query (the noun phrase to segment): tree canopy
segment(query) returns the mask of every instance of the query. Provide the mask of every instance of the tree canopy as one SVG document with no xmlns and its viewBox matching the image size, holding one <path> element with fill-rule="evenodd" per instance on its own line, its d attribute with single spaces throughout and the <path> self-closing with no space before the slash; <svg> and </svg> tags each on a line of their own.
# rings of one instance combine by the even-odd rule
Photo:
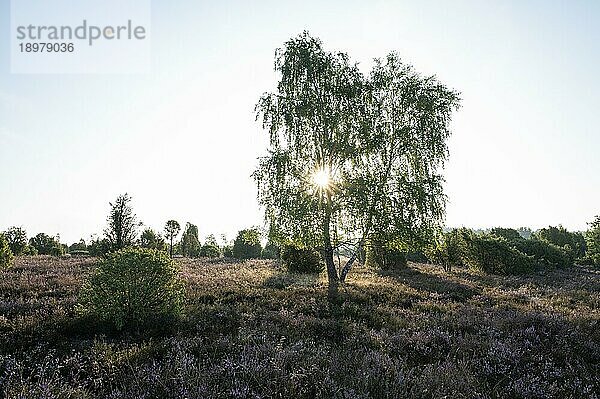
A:
<svg viewBox="0 0 600 399">
<path fill-rule="evenodd" d="M 136 215 L 133 211 L 131 204 L 132 199 L 127 193 L 118 196 L 114 203 L 110 203 L 110 211 L 106 221 L 108 225 L 104 232 L 105 236 L 109 243 L 111 251 L 115 251 L 133 245 L 137 237 L 137 230 L 141 223 L 138 220 Z"/>
<path fill-rule="evenodd" d="M 166 250 L 166 244 L 163 238 L 160 234 L 149 228 L 146 228 L 142 233 L 140 237 L 140 246 L 143 248 L 162 250 Z"/>
<path fill-rule="evenodd" d="M 339 278 L 343 280 L 354 260 L 354 255 L 341 271 L 337 270 L 333 260 L 334 250 L 350 245 L 356 255 L 366 240 L 411 244 L 422 242 L 437 228 L 444 215 L 445 201 L 442 188 L 443 179 L 440 172 L 448 155 L 447 143 L 452 112 L 459 106 L 459 94 L 445 87 L 434 77 L 423 77 L 392 52 L 383 60 L 376 59 L 370 75 L 365 76 L 346 54 L 326 51 L 320 41 L 304 32 L 276 51 L 275 68 L 280 78 L 275 91 L 263 94 L 256 106 L 257 117 L 269 134 L 269 149 L 253 175 L 258 185 L 260 203 L 264 208 L 271 235 L 278 242 L 292 241 L 321 250 L 326 264 L 330 285 L 335 291 Z"/>
<path fill-rule="evenodd" d="M 170 220 L 166 222 L 164 230 L 165 230 L 165 236 L 169 239 L 170 245 L 170 256 L 173 257 L 173 242 L 179 233 L 181 229 L 181 228 L 180 224 L 176 221 L 174 220 Z"/>
<path fill-rule="evenodd" d="M 61 244 L 57 238 L 50 236 L 44 233 L 39 233 L 35 236 L 29 239 L 29 245 L 30 245 L 37 250 L 38 254 L 43 255 L 49 255 L 55 253 L 55 248 L 60 247 Z"/>
<path fill-rule="evenodd" d="M 4 232 L 4 236 L 11 250 L 12 254 L 16 256 L 24 254 L 28 243 L 27 236 L 25 229 L 21 227 L 13 226 Z"/>
<path fill-rule="evenodd" d="M 201 245 L 198 237 L 198 227 L 195 225 L 188 222 L 184 230 L 181 238 L 180 245 L 181 251 L 183 256 L 192 257 L 199 257 Z"/>
</svg>

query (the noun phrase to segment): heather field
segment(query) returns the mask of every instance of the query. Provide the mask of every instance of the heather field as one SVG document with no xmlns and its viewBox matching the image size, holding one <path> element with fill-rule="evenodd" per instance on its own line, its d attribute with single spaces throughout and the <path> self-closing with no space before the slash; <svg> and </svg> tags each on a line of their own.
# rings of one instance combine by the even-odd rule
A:
<svg viewBox="0 0 600 399">
<path fill-rule="evenodd" d="M 460 268 L 446 274 L 439 266 L 410 263 L 406 269 L 388 273 L 361 267 L 352 271 L 337 303 L 328 302 L 326 276 L 290 274 L 272 261 L 178 260 L 186 286 L 185 316 L 177 323 L 163 323 L 145 331 L 116 332 L 75 315 L 78 290 L 97 262 L 92 258 L 66 259 L 39 256 L 16 258 L 14 266 L 0 273 L 0 397 L 12 398 L 290 398 L 295 397 L 386 398 L 597 398 L 600 390 L 600 271 L 581 266 L 522 277 L 491 276 Z"/>
</svg>

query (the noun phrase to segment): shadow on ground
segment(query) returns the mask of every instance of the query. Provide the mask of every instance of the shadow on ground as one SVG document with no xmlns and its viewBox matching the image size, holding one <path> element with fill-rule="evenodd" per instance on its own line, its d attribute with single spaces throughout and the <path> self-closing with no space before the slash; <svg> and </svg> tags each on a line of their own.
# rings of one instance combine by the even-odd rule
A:
<svg viewBox="0 0 600 399">
<path fill-rule="evenodd" d="M 401 283 L 419 291 L 422 291 L 442 297 L 439 299 L 447 299 L 460 302 L 463 302 L 477 295 L 481 294 L 481 289 L 465 284 L 450 280 L 449 278 L 442 278 L 434 274 L 428 273 L 424 273 L 409 265 L 402 269 L 391 271 L 378 271 L 377 274 L 383 277 L 390 278 L 397 282 Z"/>
</svg>

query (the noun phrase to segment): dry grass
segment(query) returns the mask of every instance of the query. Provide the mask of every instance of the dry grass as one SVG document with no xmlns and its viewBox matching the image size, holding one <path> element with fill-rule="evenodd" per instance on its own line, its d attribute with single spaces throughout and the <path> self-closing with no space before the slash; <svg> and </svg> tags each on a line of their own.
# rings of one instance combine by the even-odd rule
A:
<svg viewBox="0 0 600 399">
<path fill-rule="evenodd" d="M 290 275 L 271 261 L 179 260 L 187 287 L 187 313 L 181 323 L 138 334 L 113 332 L 76 317 L 73 311 L 78 289 L 94 264 L 94 259 L 58 259 L 46 257 L 18 258 L 14 267 L 0 273 L 0 396 L 29 398 L 50 397 L 190 397 L 308 397 L 364 398 L 368 397 L 471 398 L 597 398 L 600 387 L 600 272 L 583 267 L 523 277 L 488 276 L 461 268 L 449 274 L 432 265 L 412 264 L 402 271 L 386 273 L 364 268 L 353 270 L 337 304 L 326 300 L 326 276 Z"/>
</svg>

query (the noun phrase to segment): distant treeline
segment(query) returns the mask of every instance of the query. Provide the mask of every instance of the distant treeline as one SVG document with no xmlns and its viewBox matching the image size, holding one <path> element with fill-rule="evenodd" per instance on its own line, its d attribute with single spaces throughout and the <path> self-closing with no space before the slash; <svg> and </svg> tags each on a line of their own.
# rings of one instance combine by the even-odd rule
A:
<svg viewBox="0 0 600 399">
<path fill-rule="evenodd" d="M 437 263 L 450 270 L 454 266 L 469 266 L 489 273 L 504 274 L 515 274 L 526 273 L 546 267 L 566 268 L 575 264 L 600 265 L 600 217 L 596 217 L 586 232 L 571 232 L 561 226 L 551 226 L 535 231 L 527 227 L 513 228 L 496 227 L 488 230 L 463 228 L 455 229 L 445 229 L 420 248 L 410 248 L 402 244 L 391 246 L 373 239 L 367 241 L 364 250 L 360 255 L 362 262 L 384 269 L 402 267 L 409 261 Z M 42 233 L 29 238 L 23 227 L 10 227 L 0 235 L 0 266 L 8 266 L 15 255 L 87 256 L 104 257 L 109 253 L 128 247 L 139 247 L 169 252 L 171 256 L 250 259 L 277 259 L 283 254 L 283 260 L 291 270 L 320 272 L 317 249 L 299 246 L 293 243 L 282 243 L 268 240 L 266 246 L 262 246 L 263 234 L 259 228 L 254 227 L 241 230 L 231 243 L 222 235 L 220 244 L 214 235 L 209 235 L 203 243 L 199 240 L 197 225 L 186 223 L 182 233 L 179 222 L 172 220 L 167 221 L 162 233 L 146 228 L 139 232 L 141 225 L 132 209 L 130 195 L 124 194 L 111 203 L 106 228 L 102 237 L 94 237 L 88 242 L 82 239 L 69 245 L 60 242 L 60 237 Z M 347 255 L 341 252 L 337 255 Z"/>
</svg>

